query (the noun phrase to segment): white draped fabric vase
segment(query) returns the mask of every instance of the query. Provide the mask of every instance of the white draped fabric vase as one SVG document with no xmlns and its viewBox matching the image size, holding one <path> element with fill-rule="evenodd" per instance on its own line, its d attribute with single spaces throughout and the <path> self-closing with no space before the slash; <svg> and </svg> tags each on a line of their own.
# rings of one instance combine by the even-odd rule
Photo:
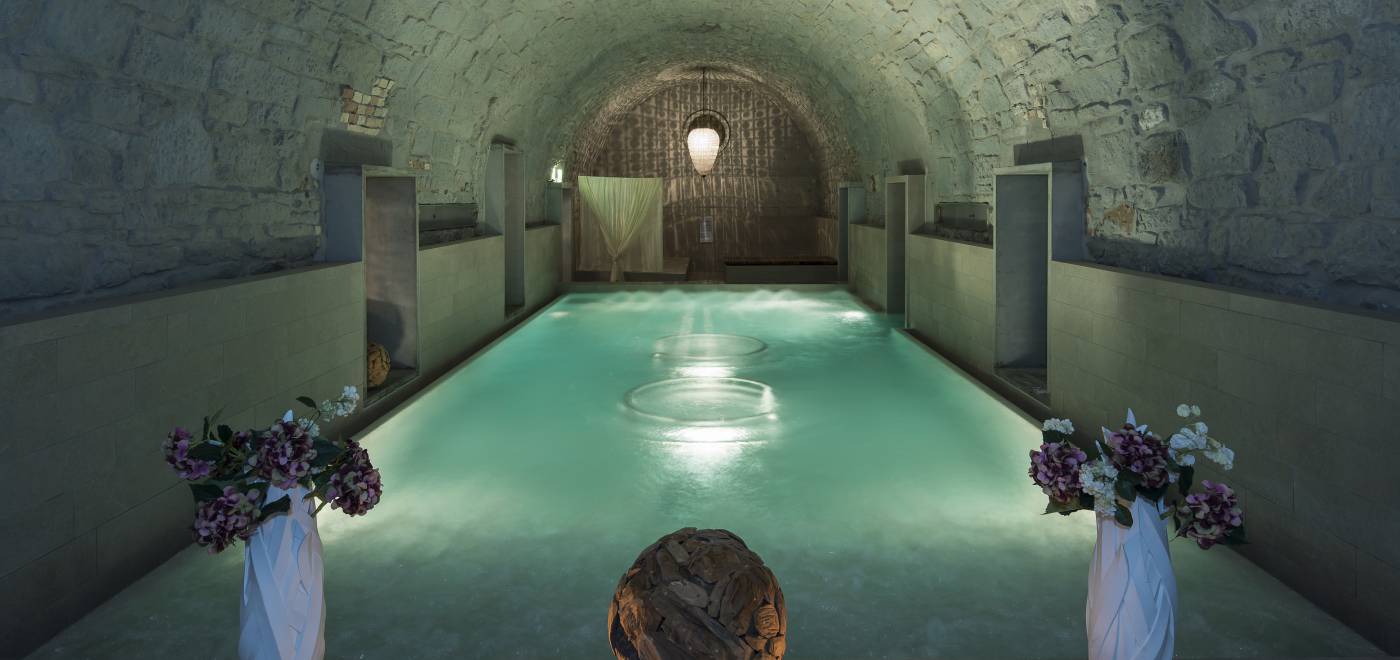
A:
<svg viewBox="0 0 1400 660">
<path fill-rule="evenodd" d="M 309 491 L 299 487 L 286 491 L 270 486 L 266 501 L 273 502 L 287 494 L 291 499 L 291 510 L 263 521 L 246 544 L 244 577 L 240 619 L 239 657 L 243 660 L 319 660 L 324 657 L 324 631 L 325 621 L 322 547 L 313 513 L 315 500 L 304 499 Z"/>
<path fill-rule="evenodd" d="M 1090 660 L 1170 660 L 1173 652 L 1177 587 L 1168 550 L 1168 539 L 1162 503 L 1139 497 L 1131 505 L 1132 527 L 1124 527 L 1111 518 L 1099 517 L 1097 521 L 1097 537 L 1089 574 L 1086 622 Z"/>
</svg>

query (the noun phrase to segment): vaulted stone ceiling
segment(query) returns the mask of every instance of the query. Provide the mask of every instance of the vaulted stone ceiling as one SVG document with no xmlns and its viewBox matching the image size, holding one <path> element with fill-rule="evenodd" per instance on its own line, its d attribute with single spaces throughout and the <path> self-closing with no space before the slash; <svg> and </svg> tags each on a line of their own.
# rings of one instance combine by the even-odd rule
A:
<svg viewBox="0 0 1400 660">
<path fill-rule="evenodd" d="M 810 123 L 813 134 L 855 173 L 862 159 L 866 169 L 879 172 L 881 162 L 931 157 L 930 140 L 947 142 L 947 153 L 967 151 L 963 115 L 935 68 L 935 58 L 949 56 L 945 49 L 931 45 L 940 20 L 966 27 L 966 16 L 954 6 L 920 2 L 920 9 L 876 3 L 843 3 L 787 0 L 769 3 L 599 1 L 546 6 L 488 3 L 477 10 L 447 15 L 438 4 L 422 23 L 413 21 L 411 3 L 396 3 L 390 16 L 378 16 L 380 5 L 371 6 L 367 26 L 398 25 L 400 30 L 424 30 L 436 22 L 447 30 L 425 46 L 421 77 L 453 76 L 425 87 L 459 90 L 455 103 L 488 111 L 464 114 L 480 117 L 477 135 L 495 134 L 520 139 L 530 153 L 571 158 L 573 149 L 595 138 L 609 117 L 674 78 L 689 75 L 700 66 L 735 72 L 768 85 Z M 454 33 L 461 36 L 444 51 L 443 39 Z M 492 25 L 476 34 L 484 20 Z"/>
<path fill-rule="evenodd" d="M 422 200 L 474 200 L 491 139 L 508 139 L 524 147 L 539 178 L 555 157 L 575 164 L 613 115 L 670 80 L 704 65 L 763 82 L 801 117 L 833 170 L 859 181 L 921 167 L 931 175 L 936 199 L 990 201 L 992 167 L 1012 164 L 1013 145 L 1065 135 L 1083 135 L 1090 187 L 1089 227 L 1095 257 L 1103 262 L 1348 303 L 1400 305 L 1400 203 L 1400 157 L 1399 3 L 1383 0 L 696 0 L 540 0 L 9 0 L 0 23 L 0 147 L 11 155 L 0 169 L 0 300 L 53 301 L 127 293 L 304 262 L 315 251 L 319 206 L 305 174 L 327 128 L 342 128 L 342 85 L 369 93 L 379 77 L 392 79 L 380 136 L 393 142 L 395 165 L 425 168 Z M 39 250 L 63 264 L 4 258 Z"/>
</svg>

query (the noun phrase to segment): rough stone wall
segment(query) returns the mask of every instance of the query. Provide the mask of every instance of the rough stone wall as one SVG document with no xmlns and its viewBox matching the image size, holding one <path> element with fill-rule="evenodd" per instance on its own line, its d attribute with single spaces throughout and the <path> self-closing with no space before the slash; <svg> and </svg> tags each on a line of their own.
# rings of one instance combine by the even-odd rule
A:
<svg viewBox="0 0 1400 660">
<path fill-rule="evenodd" d="M 318 156 L 321 130 L 338 125 L 342 83 L 369 90 L 377 73 L 389 69 L 383 45 L 352 59 L 362 27 L 332 10 L 308 3 L 112 2 L 101 0 L 21 1 L 5 3 L 0 40 L 0 170 L 0 309 L 6 315 L 88 299 L 166 288 L 190 282 L 276 270 L 310 262 L 320 241 L 319 196 L 308 165 Z"/>
<path fill-rule="evenodd" d="M 855 180 L 923 169 L 930 175 L 933 200 L 990 201 L 991 168 L 1009 163 L 1012 144 L 1058 135 L 1083 134 L 1091 194 L 1089 220 L 1095 258 L 1108 263 L 1344 303 L 1386 307 L 1399 303 L 1397 167 L 1400 5 L 1389 0 L 862 0 L 766 0 L 737 5 L 712 0 L 681 3 L 406 0 L 9 0 L 0 26 L 0 243 L 0 302 L 8 313 L 303 264 L 318 244 L 319 191 L 305 175 L 327 129 L 341 127 L 341 89 L 372 90 L 377 79 L 393 80 L 379 137 L 394 144 L 393 165 L 428 170 L 421 193 L 425 201 L 472 200 L 492 139 L 511 140 L 526 151 L 528 172 L 545 172 L 556 158 L 571 163 L 610 114 L 624 111 L 669 77 L 700 64 L 737 71 L 770 87 L 791 106 L 831 166 Z M 537 215 L 543 175 L 529 177 L 531 215 Z"/>
<path fill-rule="evenodd" d="M 1400 148 L 1400 25 L 1400 4 L 1378 0 L 1267 0 L 1078 2 L 1023 3 L 1005 20 L 981 27 L 953 20 L 934 29 L 937 45 L 948 52 L 938 68 L 962 95 L 970 126 L 978 197 L 990 202 L 991 167 L 1009 163 L 1009 147 L 1014 141 L 1083 134 L 1090 192 L 1088 225 L 1092 258 L 1103 263 L 1351 305 L 1393 309 L 1400 305 L 1400 209 L 1396 166 Z"/>
<path fill-rule="evenodd" d="M 817 249 L 817 217 L 822 202 L 820 162 L 797 120 L 759 85 L 743 80 L 717 80 L 709 82 L 703 99 L 701 83 L 689 80 L 666 87 L 625 113 L 613 117 L 610 136 L 591 165 L 581 165 L 578 173 L 622 177 L 662 177 L 666 180 L 662 239 L 666 256 L 688 256 L 692 273 L 721 274 L 725 256 L 793 256 L 814 254 Z M 727 115 L 732 133 L 714 171 L 707 178 L 696 175 L 690 161 L 682 125 L 685 116 L 702 107 L 711 107 Z M 700 243 L 699 217 L 713 217 L 712 243 Z"/>
</svg>

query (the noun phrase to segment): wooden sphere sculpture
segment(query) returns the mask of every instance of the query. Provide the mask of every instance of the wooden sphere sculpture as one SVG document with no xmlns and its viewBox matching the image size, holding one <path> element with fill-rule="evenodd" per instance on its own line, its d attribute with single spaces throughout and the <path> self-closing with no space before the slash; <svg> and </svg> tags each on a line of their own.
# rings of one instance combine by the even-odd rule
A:
<svg viewBox="0 0 1400 660">
<path fill-rule="evenodd" d="M 382 345 L 369 341 L 367 356 L 367 387 L 372 388 L 377 387 L 383 384 L 387 378 L 390 370 L 390 360 L 386 349 Z"/>
<path fill-rule="evenodd" d="M 774 575 L 737 535 L 725 530 L 685 528 L 665 536 L 643 551 L 621 579 L 609 609 L 609 642 L 617 658 L 624 660 L 679 660 L 702 659 L 745 660 L 779 660 L 786 652 L 786 614 L 782 592 Z"/>
</svg>

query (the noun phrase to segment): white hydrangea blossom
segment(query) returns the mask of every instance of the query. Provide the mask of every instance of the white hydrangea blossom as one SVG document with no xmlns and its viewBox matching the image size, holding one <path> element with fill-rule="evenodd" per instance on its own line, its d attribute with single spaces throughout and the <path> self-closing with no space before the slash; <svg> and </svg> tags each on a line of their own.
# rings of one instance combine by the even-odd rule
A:
<svg viewBox="0 0 1400 660">
<path fill-rule="evenodd" d="M 1199 416 L 1201 413 L 1199 406 L 1186 404 L 1182 403 L 1176 408 L 1176 412 L 1179 417 L 1186 418 L 1194 416 Z"/>
<path fill-rule="evenodd" d="M 1116 495 L 1114 485 L 1119 471 L 1111 464 L 1107 458 L 1102 456 L 1080 467 L 1080 484 L 1084 492 L 1093 497 L 1095 513 L 1105 517 L 1113 517 L 1117 511 Z"/>
<path fill-rule="evenodd" d="M 314 437 L 320 437 L 320 432 L 319 425 L 307 418 L 298 418 L 298 424 L 302 429 L 306 430 L 308 434 Z"/>
<path fill-rule="evenodd" d="M 1168 440 L 1170 448 L 1179 452 L 1202 450 L 1207 447 L 1208 439 L 1208 426 L 1203 422 L 1198 422 L 1194 424 L 1183 427 Z"/>
<path fill-rule="evenodd" d="M 1203 454 L 1206 458 L 1220 465 L 1224 470 L 1228 471 L 1233 468 L 1234 452 L 1220 442 L 1210 439 L 1210 449 L 1205 450 Z"/>
<path fill-rule="evenodd" d="M 331 418 L 349 416 L 357 407 L 360 397 L 356 386 L 345 386 L 339 399 L 323 401 L 318 408 L 323 417 Z"/>
<path fill-rule="evenodd" d="M 342 395 L 337 402 L 336 412 L 337 416 L 347 416 L 353 412 L 356 408 L 360 398 L 359 394 L 355 386 L 346 386 L 343 391 Z"/>
<path fill-rule="evenodd" d="M 1067 435 L 1073 435 L 1074 429 L 1072 422 L 1067 419 L 1052 418 L 1044 421 L 1042 428 L 1045 431 L 1055 431 Z"/>
<path fill-rule="evenodd" d="M 1198 452 L 1207 459 L 1218 464 L 1227 471 L 1233 468 L 1234 452 L 1213 438 L 1209 437 L 1209 427 L 1201 420 L 1183 427 L 1169 439 L 1169 453 L 1172 459 L 1182 466 L 1193 466 L 1196 461 L 1195 453 Z M 1176 410 L 1178 415 L 1185 418 L 1196 417 L 1202 412 L 1197 405 L 1180 404 Z"/>
</svg>

